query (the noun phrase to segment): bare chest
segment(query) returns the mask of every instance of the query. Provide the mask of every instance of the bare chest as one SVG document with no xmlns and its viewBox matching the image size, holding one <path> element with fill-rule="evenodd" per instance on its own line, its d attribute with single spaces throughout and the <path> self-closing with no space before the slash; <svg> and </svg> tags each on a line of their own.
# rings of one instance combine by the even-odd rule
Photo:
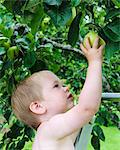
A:
<svg viewBox="0 0 120 150">
<path fill-rule="evenodd" d="M 64 137 L 64 138 L 60 140 L 55 140 L 57 141 L 53 140 L 49 140 L 47 139 L 45 140 L 44 138 L 44 141 L 41 137 L 41 139 L 39 138 L 38 140 L 37 136 L 34 141 L 32 150 L 74 150 L 74 142 L 78 133 L 79 132 L 76 132 L 71 135 L 66 137 Z"/>
</svg>

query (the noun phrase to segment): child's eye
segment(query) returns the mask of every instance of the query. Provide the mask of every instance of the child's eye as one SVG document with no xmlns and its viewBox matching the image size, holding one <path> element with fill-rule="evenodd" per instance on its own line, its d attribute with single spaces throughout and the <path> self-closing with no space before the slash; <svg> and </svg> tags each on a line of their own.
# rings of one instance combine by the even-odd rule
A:
<svg viewBox="0 0 120 150">
<path fill-rule="evenodd" d="M 59 84 L 55 84 L 54 87 L 55 88 L 59 87 Z"/>
</svg>

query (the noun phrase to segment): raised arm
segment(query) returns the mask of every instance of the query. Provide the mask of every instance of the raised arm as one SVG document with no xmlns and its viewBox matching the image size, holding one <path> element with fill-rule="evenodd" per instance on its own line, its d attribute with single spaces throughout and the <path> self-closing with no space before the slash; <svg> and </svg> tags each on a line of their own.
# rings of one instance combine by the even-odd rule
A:
<svg viewBox="0 0 120 150">
<path fill-rule="evenodd" d="M 101 46 L 97 49 L 97 44 L 99 39 L 98 37 L 94 43 L 93 48 L 90 47 L 89 41 L 87 41 L 86 45 L 86 49 L 81 43 L 81 48 L 83 51 L 88 61 L 88 67 L 86 79 L 82 90 L 79 97 L 79 105 L 86 108 L 87 109 L 97 112 L 98 111 L 101 99 L 102 89 L 102 53 L 103 45 Z"/>
<path fill-rule="evenodd" d="M 80 95 L 79 98 L 79 105 L 86 108 L 87 109 L 91 111 L 95 111 L 96 112 L 98 111 L 101 99 L 102 89 L 102 64 L 99 62 L 91 62 L 88 67 L 86 80 Z"/>
<path fill-rule="evenodd" d="M 50 136 L 58 139 L 71 134 L 76 131 L 82 127 L 91 120 L 91 119 L 95 114 L 98 111 L 101 99 L 102 89 L 102 55 L 103 45 L 98 48 L 97 49 L 99 37 L 97 38 L 94 43 L 92 48 L 91 49 L 89 42 L 89 38 L 86 43 L 86 47 L 85 47 L 81 44 L 80 46 L 86 57 L 88 61 L 88 67 L 87 74 L 86 78 L 85 83 L 79 97 L 79 103 L 74 107 L 70 110 L 65 113 L 57 115 L 50 120 L 49 123 L 49 130 Z"/>
</svg>

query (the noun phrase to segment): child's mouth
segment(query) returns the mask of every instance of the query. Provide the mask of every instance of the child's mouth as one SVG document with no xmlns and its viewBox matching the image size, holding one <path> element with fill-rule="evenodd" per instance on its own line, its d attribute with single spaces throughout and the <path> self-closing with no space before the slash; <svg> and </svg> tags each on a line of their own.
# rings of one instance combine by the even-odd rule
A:
<svg viewBox="0 0 120 150">
<path fill-rule="evenodd" d="M 73 97 L 71 93 L 67 96 L 67 99 L 73 99 Z"/>
</svg>

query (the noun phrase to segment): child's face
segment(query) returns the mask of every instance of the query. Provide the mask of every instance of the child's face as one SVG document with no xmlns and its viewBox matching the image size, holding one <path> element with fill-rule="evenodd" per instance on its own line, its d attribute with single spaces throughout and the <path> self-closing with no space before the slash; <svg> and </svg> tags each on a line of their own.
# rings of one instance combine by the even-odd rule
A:
<svg viewBox="0 0 120 150">
<path fill-rule="evenodd" d="M 42 81 L 42 92 L 44 101 L 49 112 L 50 111 L 52 114 L 56 114 L 65 112 L 69 109 L 73 107 L 73 99 L 72 95 L 69 91 L 67 87 L 63 87 L 63 86 L 59 78 L 54 74 L 50 72 L 45 72 L 42 76 L 41 83 Z"/>
</svg>

